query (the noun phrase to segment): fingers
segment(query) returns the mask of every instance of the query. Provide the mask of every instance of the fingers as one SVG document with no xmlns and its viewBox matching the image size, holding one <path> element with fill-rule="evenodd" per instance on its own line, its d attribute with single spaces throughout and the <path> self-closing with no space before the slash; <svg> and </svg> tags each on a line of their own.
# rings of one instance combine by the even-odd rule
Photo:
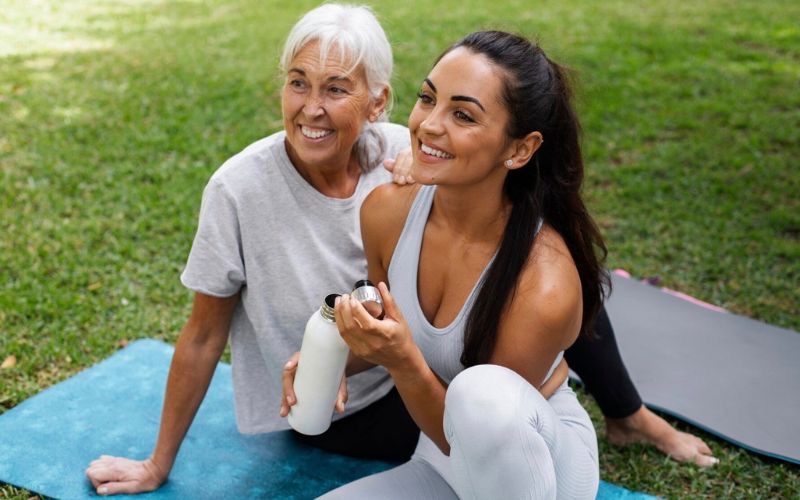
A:
<svg viewBox="0 0 800 500">
<path fill-rule="evenodd" d="M 347 401 L 349 396 L 348 394 L 346 376 L 343 376 L 340 385 L 336 403 L 335 408 L 338 413 L 344 413 L 345 407 Z"/>
<path fill-rule="evenodd" d="M 383 161 L 384 168 L 392 174 L 392 179 L 395 184 L 402 185 L 415 183 L 415 181 L 411 174 L 413 159 L 410 148 L 399 153 L 395 159 L 387 159 Z"/>
<path fill-rule="evenodd" d="M 284 366 L 282 376 L 282 380 L 283 396 L 281 400 L 281 404 L 279 413 L 281 417 L 286 417 L 290 411 L 290 407 L 296 404 L 296 396 L 294 392 L 293 385 L 300 356 L 300 352 L 295 352 L 290 358 Z"/>
<path fill-rule="evenodd" d="M 134 472 L 133 469 L 137 464 L 133 461 L 121 458 L 105 456 L 93 461 L 85 472 L 94 487 L 99 495 L 111 495 L 124 492 L 133 493 L 144 490 L 137 486 L 140 482 L 128 480 Z"/>
<path fill-rule="evenodd" d="M 395 184 L 402 185 L 409 183 L 409 178 L 404 174 L 402 170 L 395 171 L 397 163 L 395 159 L 386 159 L 383 163 L 385 168 L 388 172 L 392 173 L 392 180 Z"/>
<path fill-rule="evenodd" d="M 384 305 L 385 317 L 393 319 L 398 322 L 402 322 L 403 316 L 398 305 L 396 303 L 387 286 L 383 281 L 378 284 L 378 289 L 381 294 L 382 300 Z"/>
<path fill-rule="evenodd" d="M 122 476 L 120 469 L 117 465 L 125 459 L 104 455 L 97 459 L 91 462 L 85 473 L 95 487 L 106 482 L 119 480 Z"/>
<path fill-rule="evenodd" d="M 355 330 L 363 330 L 372 326 L 371 320 L 374 319 L 359 301 L 347 294 L 343 294 L 337 299 L 335 313 L 336 323 L 344 337 L 346 334 Z"/>
<path fill-rule="evenodd" d="M 133 488 L 132 482 L 107 482 L 96 488 L 97 494 L 105 496 L 108 495 L 114 495 L 122 493 L 134 493 L 138 492 Z"/>
</svg>

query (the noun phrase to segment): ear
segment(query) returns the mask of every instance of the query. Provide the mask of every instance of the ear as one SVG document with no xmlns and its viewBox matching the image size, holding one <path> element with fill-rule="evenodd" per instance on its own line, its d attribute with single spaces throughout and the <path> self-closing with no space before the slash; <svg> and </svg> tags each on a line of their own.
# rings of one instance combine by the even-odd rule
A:
<svg viewBox="0 0 800 500">
<path fill-rule="evenodd" d="M 374 122 L 378 120 L 384 112 L 389 102 L 391 95 L 391 89 L 386 85 L 381 91 L 378 96 L 372 98 L 368 115 L 368 119 L 370 122 Z"/>
<path fill-rule="evenodd" d="M 543 136 L 538 130 L 530 133 L 521 139 L 514 140 L 509 148 L 509 154 L 505 157 L 512 161 L 511 165 L 506 167 L 510 169 L 517 169 L 527 164 L 533 155 L 539 148 L 543 142 Z"/>
</svg>

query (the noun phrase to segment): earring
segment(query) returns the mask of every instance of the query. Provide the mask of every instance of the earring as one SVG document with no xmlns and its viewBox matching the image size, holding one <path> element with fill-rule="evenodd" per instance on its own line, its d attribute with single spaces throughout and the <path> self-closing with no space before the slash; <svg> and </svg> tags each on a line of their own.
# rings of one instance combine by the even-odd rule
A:
<svg viewBox="0 0 800 500">
<path fill-rule="evenodd" d="M 511 168 L 513 165 L 513 161 L 512 159 L 509 159 L 505 160 L 504 164 L 506 168 Z"/>
</svg>

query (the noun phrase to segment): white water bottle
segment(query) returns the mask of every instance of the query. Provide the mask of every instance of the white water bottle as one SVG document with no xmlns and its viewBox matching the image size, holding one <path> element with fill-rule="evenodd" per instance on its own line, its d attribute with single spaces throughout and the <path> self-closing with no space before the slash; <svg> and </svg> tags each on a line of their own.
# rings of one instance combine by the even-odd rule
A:
<svg viewBox="0 0 800 500">
<path fill-rule="evenodd" d="M 288 415 L 288 423 L 298 432 L 308 435 L 317 435 L 326 431 L 330 426 L 336 400 L 344 372 L 349 350 L 347 345 L 341 337 L 335 324 L 334 313 L 335 300 L 338 294 L 331 294 L 326 297 L 320 309 L 311 316 L 307 323 L 301 347 L 299 360 L 294 382 L 294 390 L 297 402 L 292 406 Z"/>
</svg>

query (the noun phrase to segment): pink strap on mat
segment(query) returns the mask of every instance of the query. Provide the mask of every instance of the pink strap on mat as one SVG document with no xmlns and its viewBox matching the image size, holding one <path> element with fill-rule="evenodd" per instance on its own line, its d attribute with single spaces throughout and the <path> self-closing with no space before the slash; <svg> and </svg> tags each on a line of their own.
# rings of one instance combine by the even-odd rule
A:
<svg viewBox="0 0 800 500">
<path fill-rule="evenodd" d="M 684 293 L 664 287 L 660 287 L 662 291 L 669 294 L 710 310 L 718 312 L 728 312 L 723 308 L 706 302 Z M 613 272 L 617 275 L 627 278 L 632 279 L 632 277 L 630 273 L 623 269 L 615 269 Z M 641 280 L 645 282 L 648 280 Z"/>
</svg>

